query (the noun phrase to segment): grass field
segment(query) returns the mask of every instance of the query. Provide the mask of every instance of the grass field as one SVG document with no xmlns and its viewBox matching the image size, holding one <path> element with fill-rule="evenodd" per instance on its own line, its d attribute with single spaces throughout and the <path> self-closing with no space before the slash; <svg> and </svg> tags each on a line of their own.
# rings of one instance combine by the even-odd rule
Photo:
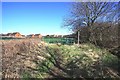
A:
<svg viewBox="0 0 120 80">
<path fill-rule="evenodd" d="M 77 45 L 62 45 L 52 44 L 46 43 L 48 44 L 43 45 L 39 39 L 38 40 L 34 39 L 25 39 L 21 40 L 2 40 L 2 59 L 3 63 L 2 68 L 3 78 L 11 78 L 15 77 L 19 78 L 23 77 L 23 79 L 28 80 L 31 78 L 41 78 L 39 79 L 46 78 L 61 78 L 59 77 L 64 78 L 120 78 L 118 69 L 120 68 L 119 64 L 120 60 L 115 56 L 111 54 L 105 49 L 101 49 L 89 43 Z"/>
<path fill-rule="evenodd" d="M 29 72 L 26 73 L 22 76 L 29 79 L 31 76 L 37 78 L 71 78 L 83 78 L 85 80 L 86 80 L 85 78 L 120 78 L 118 70 L 119 69 L 119 65 L 118 65 L 120 60 L 115 56 L 111 54 L 107 51 L 104 49 L 97 48 L 97 47 L 93 45 L 88 43 L 89 44 L 81 44 L 80 46 L 74 45 L 59 45 L 59 46 L 55 44 L 48 44 L 44 50 L 43 52 L 37 54 L 43 55 L 42 58 L 42 62 L 39 63 L 37 69 L 38 73 L 33 75 L 30 75 L 33 73 Z"/>
<path fill-rule="evenodd" d="M 43 38 L 42 40 L 48 43 L 55 43 L 68 44 L 72 44 L 76 41 L 72 38 Z"/>
</svg>

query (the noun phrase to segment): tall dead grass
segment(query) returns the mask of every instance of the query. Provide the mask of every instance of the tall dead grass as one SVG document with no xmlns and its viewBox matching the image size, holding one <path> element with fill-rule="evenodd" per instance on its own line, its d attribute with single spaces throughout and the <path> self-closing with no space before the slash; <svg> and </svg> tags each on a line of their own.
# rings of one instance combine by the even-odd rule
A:
<svg viewBox="0 0 120 80">
<path fill-rule="evenodd" d="M 20 78 L 20 76 L 24 71 L 26 68 L 25 64 L 24 64 L 25 62 L 28 58 L 32 60 L 32 57 L 34 61 L 35 57 L 36 56 L 33 56 L 37 54 L 31 52 L 35 52 L 32 50 L 35 50 L 38 46 L 38 45 L 41 41 L 38 39 L 21 39 L 19 40 L 1 40 L 0 43 L 3 43 L 1 44 L 2 48 L 2 74 L 3 78 L 12 78 L 17 77 L 15 78 Z"/>
</svg>

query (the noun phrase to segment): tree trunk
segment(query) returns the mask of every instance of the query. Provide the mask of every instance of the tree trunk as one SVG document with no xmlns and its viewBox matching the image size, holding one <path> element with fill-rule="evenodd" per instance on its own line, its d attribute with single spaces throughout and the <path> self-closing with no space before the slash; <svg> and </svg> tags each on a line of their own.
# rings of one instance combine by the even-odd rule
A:
<svg viewBox="0 0 120 80">
<path fill-rule="evenodd" d="M 90 30 L 89 42 L 90 41 L 92 44 L 93 42 L 96 46 L 97 44 L 94 33 L 93 28 L 94 27 L 90 27 L 89 31 Z"/>
</svg>

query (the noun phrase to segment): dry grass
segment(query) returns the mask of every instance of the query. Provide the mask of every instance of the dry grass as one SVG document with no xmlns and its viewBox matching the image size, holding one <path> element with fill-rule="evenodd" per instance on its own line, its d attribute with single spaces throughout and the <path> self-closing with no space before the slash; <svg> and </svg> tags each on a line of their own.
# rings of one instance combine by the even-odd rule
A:
<svg viewBox="0 0 120 80">
<path fill-rule="evenodd" d="M 36 66 L 33 61 L 36 59 L 39 59 L 35 56 L 38 55 L 35 51 L 38 47 L 38 43 L 39 44 L 39 46 L 41 41 L 38 39 L 21 39 L 19 40 L 2 40 L 0 41 L 2 44 L 2 69 L 3 77 L 5 78 L 9 77 L 10 78 L 17 77 L 19 78 L 23 71 L 24 72 L 28 67 L 35 68 Z M 42 45 L 42 44 L 41 42 L 41 47 Z"/>
<path fill-rule="evenodd" d="M 93 45 L 89 44 L 81 44 L 80 46 L 74 45 L 66 45 L 50 44 L 46 44 L 38 39 L 23 39 L 19 40 L 10 40 L 0 41 L 2 46 L 2 58 L 3 66 L 2 64 L 3 71 L 2 69 L 3 77 L 4 78 L 21 78 L 25 76 L 28 78 L 33 78 L 35 77 L 40 78 L 59 77 L 85 77 L 83 78 L 90 77 L 111 77 L 115 78 L 118 77 L 119 73 L 118 73 L 117 69 L 119 69 L 118 62 L 117 64 L 118 60 L 114 55 L 110 54 L 105 50 L 100 49 Z M 114 67 L 115 65 L 115 69 Z"/>
</svg>

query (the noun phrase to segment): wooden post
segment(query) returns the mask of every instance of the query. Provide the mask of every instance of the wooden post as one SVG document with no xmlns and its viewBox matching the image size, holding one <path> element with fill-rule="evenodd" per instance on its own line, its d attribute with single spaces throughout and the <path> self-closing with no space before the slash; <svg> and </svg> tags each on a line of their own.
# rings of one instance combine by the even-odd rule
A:
<svg viewBox="0 0 120 80">
<path fill-rule="evenodd" d="M 79 44 L 79 34 L 80 32 L 78 30 L 78 46 Z"/>
</svg>

